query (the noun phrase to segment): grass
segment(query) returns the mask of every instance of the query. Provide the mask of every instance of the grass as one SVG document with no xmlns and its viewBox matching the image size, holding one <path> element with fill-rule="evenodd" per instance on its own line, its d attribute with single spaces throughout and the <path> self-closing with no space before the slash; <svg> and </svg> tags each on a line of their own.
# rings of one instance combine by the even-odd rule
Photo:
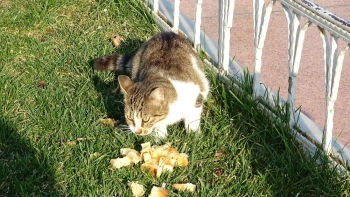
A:
<svg viewBox="0 0 350 197">
<path fill-rule="evenodd" d="M 289 129 L 280 121 L 272 118 L 263 110 L 259 110 L 257 101 L 250 99 L 247 93 L 234 92 L 222 84 L 215 74 L 208 72 L 211 83 L 211 93 L 203 114 L 202 135 L 186 134 L 182 125 L 174 125 L 169 128 L 171 134 L 167 140 L 181 151 L 189 154 L 189 166 L 182 168 L 178 168 L 171 174 L 163 174 L 159 179 L 155 179 L 137 165 L 117 170 L 110 170 L 110 159 L 119 157 L 119 148 L 126 147 L 140 149 L 140 143 L 148 141 L 155 142 L 152 137 L 141 137 L 99 124 L 98 119 L 108 117 L 123 121 L 123 111 L 122 96 L 114 90 L 118 86 L 113 74 L 93 71 L 91 66 L 93 61 L 100 56 L 116 52 L 133 54 L 141 44 L 158 31 L 149 13 L 135 0 L 128 1 L 118 0 L 113 1 L 75 0 L 70 1 L 56 0 L 41 1 L 37 0 L 2 0 L 0 6 L 0 102 L 0 196 L 132 196 L 126 182 L 138 180 L 150 191 L 152 185 L 160 185 L 164 182 L 168 184 L 183 182 L 190 182 L 197 185 L 196 196 L 350 196 L 349 178 L 338 175 L 334 168 L 316 163 L 317 156 L 311 157 L 305 154 L 289 133 Z M 109 39 L 115 33 L 127 39 L 118 49 L 113 48 Z M 168 186 L 172 196 L 192 196 L 192 194 L 175 191 Z M 242 87 L 248 90 L 251 86 L 250 79 Z M 278 114 L 282 120 L 288 120 L 287 114 Z M 89 156 L 96 152 L 101 154 L 96 159 Z M 224 153 L 221 157 L 214 156 L 217 151 Z"/>
</svg>

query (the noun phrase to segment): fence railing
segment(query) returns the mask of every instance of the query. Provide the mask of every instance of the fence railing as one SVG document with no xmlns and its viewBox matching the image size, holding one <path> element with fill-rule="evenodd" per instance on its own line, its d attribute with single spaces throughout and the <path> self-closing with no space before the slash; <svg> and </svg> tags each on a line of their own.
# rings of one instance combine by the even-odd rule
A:
<svg viewBox="0 0 350 197">
<path fill-rule="evenodd" d="M 334 109 L 334 104 L 337 99 L 339 85 L 344 57 L 350 46 L 350 23 L 312 2 L 308 0 L 279 0 L 282 6 L 286 16 L 288 24 L 288 65 L 289 69 L 288 88 L 288 99 L 279 101 L 282 104 L 288 102 L 291 116 L 290 122 L 291 128 L 300 128 L 294 131 L 298 141 L 303 144 L 306 149 L 313 153 L 317 150 L 318 145 L 322 145 L 325 153 L 330 155 L 335 160 L 341 159 L 350 162 L 350 151 L 332 137 Z M 232 26 L 235 0 L 219 0 L 219 39 L 217 43 L 208 37 L 200 30 L 201 22 L 201 17 L 203 0 L 196 0 L 195 24 L 179 11 L 180 0 L 174 0 L 174 5 L 166 0 L 149 0 L 148 5 L 153 11 L 153 15 L 160 26 L 164 30 L 170 30 L 183 33 L 193 42 L 196 49 L 201 48 L 209 56 L 212 61 L 216 63 L 220 71 L 230 76 L 241 80 L 243 75 L 243 68 L 229 57 L 230 44 L 229 46 L 230 34 L 230 29 Z M 325 128 L 321 128 L 301 112 L 297 110 L 295 105 L 296 87 L 305 34 L 308 28 L 312 24 L 317 25 L 323 43 L 326 93 L 326 117 Z M 255 56 L 253 79 L 253 96 L 267 98 L 272 107 L 276 97 L 276 93 L 260 83 L 260 79 L 262 63 L 262 55 L 271 13 L 275 4 L 276 0 L 271 0 L 266 6 L 263 0 L 253 0 L 254 26 L 254 34 Z M 340 38 L 348 44 L 338 54 L 338 40 Z M 301 17 L 307 20 L 306 24 L 300 25 Z"/>
</svg>

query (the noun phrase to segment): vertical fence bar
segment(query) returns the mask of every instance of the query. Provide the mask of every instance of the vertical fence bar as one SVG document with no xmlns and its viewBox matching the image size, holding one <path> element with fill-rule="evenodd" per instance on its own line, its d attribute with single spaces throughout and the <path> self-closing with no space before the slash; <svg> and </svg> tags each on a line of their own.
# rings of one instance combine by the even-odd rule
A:
<svg viewBox="0 0 350 197">
<path fill-rule="evenodd" d="M 174 18 L 173 31 L 177 33 L 178 33 L 179 21 L 179 16 L 180 10 L 179 12 L 180 6 L 180 0 L 175 0 L 174 5 Z"/>
<path fill-rule="evenodd" d="M 230 30 L 232 26 L 233 15 L 234 11 L 234 5 L 235 1 L 233 0 L 221 0 L 223 1 L 219 1 L 219 42 L 218 40 L 219 47 L 218 60 L 219 58 L 219 68 L 220 70 L 225 72 L 226 73 L 228 72 L 229 60 L 230 38 Z"/>
<path fill-rule="evenodd" d="M 297 77 L 297 73 L 293 73 L 294 62 L 295 56 L 295 52 L 297 45 L 298 37 L 300 30 L 300 15 L 291 12 L 291 10 L 287 7 L 283 6 L 284 12 L 285 12 L 288 23 L 288 66 L 289 70 L 288 89 L 288 99 L 290 119 L 289 123 L 291 127 L 295 124 L 294 114 L 295 100 L 296 89 Z"/>
<path fill-rule="evenodd" d="M 303 46 L 305 36 L 306 30 L 307 32 L 308 27 L 310 27 L 312 23 L 309 21 L 304 24 L 299 33 L 298 39 L 297 46 L 294 59 L 294 63 L 292 71 L 292 74 L 296 76 L 298 73 L 298 72 L 300 65 L 301 57 Z"/>
<path fill-rule="evenodd" d="M 337 59 L 336 57 L 338 49 L 338 38 L 331 34 L 330 37 L 330 48 L 327 60 L 328 60 L 325 70 L 326 70 L 326 119 L 323 140 L 323 147 L 325 151 L 329 154 L 331 150 L 332 146 L 332 136 L 333 126 L 334 108 L 335 100 L 331 100 L 334 83 L 333 82 L 333 68 L 334 70 L 337 64 Z"/>
<path fill-rule="evenodd" d="M 253 85 L 253 92 L 256 96 L 258 94 L 260 85 L 260 80 L 262 61 L 262 50 L 264 46 L 264 42 L 266 37 L 266 34 L 268 27 L 273 6 L 275 4 L 276 0 L 272 0 L 268 5 L 265 10 L 265 15 L 263 15 L 264 4 L 264 0 L 253 0 L 254 10 L 254 34 L 255 56 L 254 66 Z"/>
<path fill-rule="evenodd" d="M 338 37 L 331 34 L 330 37 L 330 44 L 327 36 L 323 28 L 317 27 L 319 28 L 321 39 L 322 37 L 324 52 L 324 64 L 325 72 L 326 102 L 326 118 L 324 127 L 323 140 L 323 148 L 326 153 L 330 154 L 332 147 L 332 133 L 333 127 L 334 109 L 334 105 L 337 98 L 341 74 L 342 67 L 345 54 L 345 52 L 349 50 L 349 43 L 338 55 Z"/>
<path fill-rule="evenodd" d="M 338 92 L 340 81 L 343 62 L 345 54 L 349 49 L 349 43 L 339 54 L 337 58 L 334 58 L 332 69 L 333 69 L 333 74 L 331 78 L 332 82 L 331 87 L 331 92 L 327 100 L 327 104 L 326 121 L 325 135 L 324 140 L 325 138 L 324 148 L 328 154 L 330 153 L 332 146 L 331 142 L 332 142 L 333 119 L 334 115 L 334 108 L 335 102 L 337 99 Z M 337 41 L 337 39 L 332 39 L 332 43 Z"/>
<path fill-rule="evenodd" d="M 253 84 L 253 93 L 258 96 L 260 84 L 261 67 L 262 63 L 262 49 L 258 47 L 260 31 L 261 29 L 261 21 L 263 16 L 262 14 L 264 6 L 264 0 L 253 0 L 253 4 L 254 12 L 253 10 L 254 20 L 254 35 L 255 55 L 254 67 Z"/>
<path fill-rule="evenodd" d="M 224 21 L 224 32 L 223 59 L 223 68 L 226 73 L 228 73 L 229 62 L 230 40 L 230 30 L 232 26 L 233 17 L 235 0 L 230 0 L 226 1 L 226 6 L 227 8 L 225 16 L 226 16 Z"/>
<path fill-rule="evenodd" d="M 330 74 L 329 70 L 330 54 L 330 47 L 327 34 L 325 33 L 324 29 L 318 26 L 323 43 L 324 53 L 324 64 L 325 78 L 326 96 L 325 94 L 326 106 L 326 111 L 325 118 L 326 118 L 324 127 L 323 138 L 323 148 L 328 154 L 330 150 L 329 148 L 327 151 L 327 147 L 330 147 L 330 143 L 329 139 L 332 139 L 328 136 L 332 136 L 332 129 L 330 128 L 331 124 L 327 122 L 329 121 L 328 118 L 329 117 L 328 110 L 328 98 L 330 94 L 329 92 L 330 90 L 330 78 L 329 74 Z M 325 143 L 328 142 L 327 144 Z"/>
<path fill-rule="evenodd" d="M 295 102 L 297 79 L 298 73 L 300 66 L 301 55 L 306 31 L 311 24 L 312 23 L 308 21 L 300 30 L 300 15 L 293 13 L 288 7 L 284 6 L 283 7 L 288 23 L 288 57 L 289 77 L 288 81 L 289 85 L 288 90 L 288 98 L 287 102 L 289 103 L 289 109 L 290 119 L 289 123 L 292 128 L 296 124 L 295 115 Z"/>
<path fill-rule="evenodd" d="M 159 8 L 159 0 L 154 0 L 153 3 L 153 10 L 156 14 L 158 12 Z"/>
<path fill-rule="evenodd" d="M 199 50 L 200 40 L 200 30 L 201 22 L 202 6 L 201 8 L 203 0 L 197 0 L 196 8 L 195 25 L 195 29 L 194 34 L 195 32 L 194 39 L 194 47 L 197 51 Z"/>
<path fill-rule="evenodd" d="M 223 33 L 223 28 L 225 8 L 227 8 L 223 5 L 225 5 L 225 0 L 220 0 L 219 3 L 219 31 L 218 48 L 218 64 L 219 70 L 223 68 L 223 49 L 222 51 L 223 47 L 222 46 L 224 38 Z"/>
</svg>

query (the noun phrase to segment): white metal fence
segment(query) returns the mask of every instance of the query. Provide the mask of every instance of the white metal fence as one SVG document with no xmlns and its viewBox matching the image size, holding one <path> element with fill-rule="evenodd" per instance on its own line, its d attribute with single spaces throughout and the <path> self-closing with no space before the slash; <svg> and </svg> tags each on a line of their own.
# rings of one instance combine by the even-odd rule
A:
<svg viewBox="0 0 350 197">
<path fill-rule="evenodd" d="M 335 158 L 340 158 L 346 161 L 350 162 L 350 151 L 332 137 L 334 109 L 334 104 L 337 99 L 339 84 L 344 57 L 350 46 L 350 23 L 308 0 L 279 0 L 283 7 L 288 23 L 288 58 L 289 76 L 288 97 L 285 101 L 281 99 L 281 103 L 288 102 L 290 106 L 290 112 L 291 116 L 290 123 L 291 126 L 297 124 L 301 130 L 296 131 L 297 139 L 313 154 L 316 149 L 315 143 L 323 146 L 323 150 Z M 180 0 L 174 0 L 174 5 L 166 0 L 149 0 L 148 5 L 152 9 L 153 14 L 161 28 L 165 30 L 180 31 L 186 35 L 194 43 L 194 47 L 198 49 L 199 47 L 206 52 L 212 61 L 216 62 L 220 70 L 227 74 L 242 80 L 243 69 L 234 61 L 229 57 L 230 43 L 230 29 L 232 26 L 235 0 L 219 0 L 219 40 L 216 42 L 205 36 L 200 30 L 201 22 L 201 17 L 203 0 L 196 0 L 195 24 L 179 11 Z M 317 25 L 320 33 L 323 44 L 326 94 L 326 120 L 324 129 L 322 129 L 302 113 L 296 110 L 295 100 L 296 92 L 296 85 L 305 35 L 306 31 L 311 24 Z M 254 26 L 254 35 L 255 55 L 253 79 L 253 96 L 258 97 L 268 97 L 272 107 L 274 104 L 273 98 L 277 95 L 272 90 L 260 84 L 260 80 L 263 50 L 271 13 L 275 4 L 276 0 L 271 0 L 266 6 L 263 0 L 253 0 Z M 344 40 L 347 44 L 338 54 L 338 38 Z M 301 18 L 307 19 L 306 23 L 302 25 L 300 24 Z"/>
</svg>

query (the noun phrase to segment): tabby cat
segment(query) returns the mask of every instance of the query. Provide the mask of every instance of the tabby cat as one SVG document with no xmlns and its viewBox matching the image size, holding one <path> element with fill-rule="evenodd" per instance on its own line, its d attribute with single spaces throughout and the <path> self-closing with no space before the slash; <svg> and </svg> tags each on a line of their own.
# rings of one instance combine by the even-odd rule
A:
<svg viewBox="0 0 350 197">
<path fill-rule="evenodd" d="M 148 135 L 154 130 L 157 138 L 163 138 L 167 136 L 167 126 L 183 120 L 187 131 L 200 131 L 200 119 L 204 101 L 206 100 L 209 92 L 209 83 L 204 72 L 204 67 L 201 61 L 187 40 L 183 37 L 171 32 L 164 32 L 154 36 L 148 41 L 142 45 L 133 58 L 131 58 L 125 55 L 115 54 L 103 57 L 95 61 L 94 68 L 98 70 L 108 70 L 113 71 L 120 70 L 129 72 L 131 75 L 131 80 L 128 76 L 122 75 L 118 75 L 118 80 L 121 90 L 124 95 L 125 111 L 125 117 L 131 131 L 136 134 L 141 135 Z"/>
</svg>

